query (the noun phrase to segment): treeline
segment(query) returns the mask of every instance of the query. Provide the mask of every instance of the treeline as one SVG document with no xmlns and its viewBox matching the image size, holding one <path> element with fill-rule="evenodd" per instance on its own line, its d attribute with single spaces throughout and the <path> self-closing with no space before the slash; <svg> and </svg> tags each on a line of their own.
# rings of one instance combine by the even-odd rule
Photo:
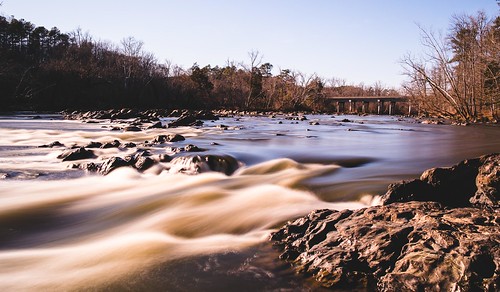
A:
<svg viewBox="0 0 500 292">
<path fill-rule="evenodd" d="M 491 21 L 484 12 L 480 12 L 475 15 L 466 15 L 456 16 L 452 19 L 449 32 L 444 36 L 422 29 L 422 43 L 426 50 L 426 58 L 417 58 L 413 56 L 406 56 L 402 61 L 410 81 L 404 85 L 405 93 L 410 96 L 414 104 L 418 105 L 421 111 L 437 115 L 456 118 L 466 121 L 473 121 L 490 119 L 498 120 L 500 103 L 500 15 Z"/>
<path fill-rule="evenodd" d="M 170 62 L 159 63 L 153 55 L 143 50 L 143 43 L 131 37 L 123 39 L 119 45 L 93 39 L 90 35 L 79 30 L 69 33 L 62 33 L 56 28 L 47 29 L 24 20 L 0 16 L 0 102 L 3 109 L 26 109 L 47 110 L 70 109 L 99 109 L 129 107 L 136 108 L 170 108 L 207 109 L 222 108 L 248 110 L 312 110 L 319 111 L 331 109 L 327 96 L 396 95 L 396 90 L 385 88 L 380 82 L 371 86 L 360 85 L 349 85 L 346 81 L 339 79 L 326 80 L 316 75 L 309 75 L 289 69 L 281 69 L 273 75 L 273 64 L 262 61 L 262 55 L 258 52 L 250 52 L 247 64 L 240 62 L 228 62 L 223 66 L 200 66 L 196 63 L 190 68 L 184 69 Z"/>
</svg>

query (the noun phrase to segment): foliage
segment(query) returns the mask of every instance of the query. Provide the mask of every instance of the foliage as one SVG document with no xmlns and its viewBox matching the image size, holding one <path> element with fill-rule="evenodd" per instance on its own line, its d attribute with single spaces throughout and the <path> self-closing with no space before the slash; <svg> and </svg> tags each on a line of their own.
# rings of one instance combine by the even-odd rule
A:
<svg viewBox="0 0 500 292">
<path fill-rule="evenodd" d="M 273 75 L 273 64 L 262 61 L 262 55 L 255 51 L 249 52 L 249 64 L 229 62 L 224 66 L 207 66 L 201 67 L 197 64 L 186 70 L 169 62 L 159 63 L 153 55 L 143 50 L 143 42 L 131 37 L 124 38 L 118 46 L 107 42 L 97 41 L 79 29 L 69 33 L 62 33 L 55 27 L 50 30 L 21 19 L 0 17 L 0 101 L 3 109 L 34 109 L 41 110 L 119 108 L 124 107 L 147 108 L 221 108 L 251 110 L 328 110 L 328 104 L 325 97 L 338 95 L 383 95 L 394 94 L 394 90 L 386 89 L 379 83 L 374 86 L 340 84 L 323 80 L 314 74 L 310 75 L 287 69 L 280 69 L 278 75 Z M 499 70 L 492 65 L 491 70 Z"/>
<path fill-rule="evenodd" d="M 498 109 L 500 102 L 500 15 L 493 21 L 489 20 L 484 12 L 479 12 L 475 15 L 468 15 L 456 16 L 452 19 L 450 32 L 444 37 L 422 29 L 422 42 L 427 51 L 427 57 L 423 59 L 418 59 L 410 55 L 405 57 L 402 62 L 410 79 L 405 86 L 406 92 L 421 109 L 427 112 L 460 119 L 467 121 L 472 121 L 484 118 L 498 119 Z"/>
</svg>

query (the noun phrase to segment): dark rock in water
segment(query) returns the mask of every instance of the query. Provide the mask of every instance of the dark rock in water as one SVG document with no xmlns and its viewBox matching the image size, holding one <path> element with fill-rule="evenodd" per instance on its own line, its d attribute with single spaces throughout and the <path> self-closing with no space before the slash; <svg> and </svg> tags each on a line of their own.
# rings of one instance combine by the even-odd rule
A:
<svg viewBox="0 0 500 292">
<path fill-rule="evenodd" d="M 171 142 L 175 142 L 184 141 L 185 139 L 185 137 L 181 135 L 177 134 L 171 134 L 167 135 L 159 135 L 154 138 L 153 143 L 160 143 Z"/>
<path fill-rule="evenodd" d="M 116 148 L 120 147 L 121 143 L 120 141 L 116 140 L 113 141 L 104 143 L 100 148 L 104 149 L 109 148 Z"/>
<path fill-rule="evenodd" d="M 172 157 L 166 154 L 161 154 L 158 156 L 158 160 L 161 162 L 170 162 L 172 159 Z"/>
<path fill-rule="evenodd" d="M 93 152 L 92 150 L 88 150 L 83 147 L 78 148 L 64 151 L 63 153 L 56 157 L 63 160 L 61 161 L 72 161 L 84 159 L 93 158 L 95 157 Z"/>
<path fill-rule="evenodd" d="M 163 128 L 165 128 L 165 126 L 163 126 L 161 122 L 157 122 L 148 127 L 148 129 Z"/>
<path fill-rule="evenodd" d="M 436 168 L 425 171 L 419 179 L 390 185 L 387 193 L 383 197 L 384 206 L 378 206 L 352 211 L 317 210 L 304 217 L 289 222 L 270 237 L 282 251 L 281 258 L 291 263 L 297 271 L 312 276 L 324 286 L 348 289 L 360 289 L 386 291 L 498 291 L 500 287 L 500 211 L 498 207 L 500 172 L 500 154 L 491 154 L 475 159 L 466 160 L 449 168 Z"/>
<path fill-rule="evenodd" d="M 190 174 L 197 174 L 211 171 L 220 172 L 225 174 L 230 175 L 239 168 L 239 164 L 237 160 L 231 156 L 225 155 L 196 155 L 194 156 L 182 156 L 173 158 L 171 162 L 171 172 L 180 172 Z"/>
<path fill-rule="evenodd" d="M 435 201 L 451 207 L 462 206 L 468 206 L 472 203 L 481 205 L 498 206 L 499 198 L 498 192 L 500 177 L 500 154 L 496 153 L 477 158 L 465 160 L 451 167 L 443 168 L 434 168 L 427 170 L 421 175 L 420 179 L 408 182 L 401 182 L 390 185 L 388 191 L 382 198 L 383 205 L 389 204 L 394 202 L 421 201 Z"/>
<path fill-rule="evenodd" d="M 198 146 L 190 144 L 189 144 L 184 147 L 169 147 L 168 146 L 167 151 L 176 153 L 183 152 L 202 152 L 206 151 L 206 149 L 200 148 Z"/>
<path fill-rule="evenodd" d="M 198 146 L 190 144 L 189 144 L 185 146 L 184 149 L 185 152 L 201 152 L 206 151 L 206 149 L 200 148 Z"/>
<path fill-rule="evenodd" d="M 137 160 L 134 165 L 135 168 L 141 171 L 148 169 L 156 163 L 153 159 L 147 156 L 140 156 Z"/>
<path fill-rule="evenodd" d="M 436 194 L 434 188 L 428 184 L 418 179 L 416 179 L 409 181 L 404 181 L 391 184 L 388 186 L 388 190 L 383 198 L 383 203 L 386 204 L 397 202 L 418 201 L 431 201 L 436 198 Z"/>
<path fill-rule="evenodd" d="M 104 175 L 108 174 L 112 171 L 120 167 L 128 166 L 132 166 L 131 162 L 119 157 L 114 157 L 110 158 L 100 165 L 98 172 Z"/>
<path fill-rule="evenodd" d="M 348 119 L 344 119 L 342 120 L 340 121 L 342 122 L 347 123 L 354 122 Z"/>
<path fill-rule="evenodd" d="M 182 126 L 191 126 L 195 124 L 197 120 L 196 119 L 195 117 L 191 116 L 181 116 L 176 120 L 168 124 L 168 128 L 170 128 Z"/>
<path fill-rule="evenodd" d="M 204 123 L 200 120 L 218 120 L 219 118 L 218 116 L 213 113 L 209 111 L 200 111 L 194 112 L 184 111 L 180 117 L 176 120 L 168 124 L 169 129 L 170 128 L 182 126 L 200 126 Z M 175 116 L 172 111 L 171 116 Z"/>
<path fill-rule="evenodd" d="M 194 116 L 190 115 L 185 115 L 187 116 L 182 116 L 180 117 L 176 120 L 168 124 L 168 128 L 172 128 L 182 126 L 199 126 L 203 125 L 203 122 L 199 120 Z"/>
<path fill-rule="evenodd" d="M 91 141 L 91 142 L 83 147 L 88 148 L 100 148 L 102 145 L 102 143 L 98 142 Z"/>
<path fill-rule="evenodd" d="M 80 164 L 76 165 L 73 165 L 73 168 L 79 168 L 86 171 L 91 172 L 98 172 L 101 166 L 102 165 L 97 163 L 91 162 L 89 163 Z"/>
<path fill-rule="evenodd" d="M 40 148 L 47 148 L 60 147 L 64 147 L 66 146 L 58 141 L 55 141 L 49 144 L 37 146 Z"/>
<path fill-rule="evenodd" d="M 121 145 L 122 147 L 127 148 L 133 148 L 137 146 L 135 143 L 131 142 L 127 142 L 127 143 Z"/>
<path fill-rule="evenodd" d="M 133 125 L 130 125 L 125 127 L 124 126 L 123 131 L 134 132 L 138 132 L 143 130 L 137 126 Z"/>
<path fill-rule="evenodd" d="M 500 226 L 495 218 L 500 215 L 498 210 L 470 208 L 445 209 L 435 202 L 409 202 L 374 207 L 353 211 L 316 210 L 304 217 L 288 223 L 278 231 L 272 234 L 272 239 L 283 252 L 281 258 L 291 263 L 298 272 L 313 275 L 318 282 L 327 287 L 362 288 L 384 291 L 476 291 L 495 291 L 500 277 L 495 267 L 500 267 Z"/>
<path fill-rule="evenodd" d="M 212 112 L 210 111 L 205 110 L 201 110 L 194 113 L 193 114 L 194 117 L 199 120 L 219 120 L 219 117 Z"/>
</svg>

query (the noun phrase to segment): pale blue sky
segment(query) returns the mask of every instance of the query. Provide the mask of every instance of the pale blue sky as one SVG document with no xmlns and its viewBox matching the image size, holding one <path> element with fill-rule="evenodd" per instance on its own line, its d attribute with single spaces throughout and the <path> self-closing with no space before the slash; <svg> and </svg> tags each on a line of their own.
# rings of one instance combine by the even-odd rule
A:
<svg viewBox="0 0 500 292">
<path fill-rule="evenodd" d="M 77 1 L 61 0 L 0 0 L 3 4 L 0 11 L 5 16 L 13 15 L 17 18 L 23 18 L 39 26 L 51 27 L 56 26 L 63 32 L 68 32 L 80 27 L 83 31 L 87 31 L 96 39 L 107 40 L 117 44 L 125 37 L 132 36 L 144 42 L 146 50 L 155 54 L 159 61 L 163 62 L 167 59 L 188 69 L 195 61 L 200 65 L 223 65 L 229 60 L 248 62 L 248 51 L 257 50 L 264 56 L 263 61 L 272 63 L 277 68 L 286 68 L 298 70 L 308 74 L 316 73 L 323 78 L 340 77 L 353 84 L 372 84 L 379 81 L 384 85 L 398 87 L 404 78 L 399 61 L 407 52 L 420 53 L 419 33 L 416 23 L 438 30 L 447 31 L 452 14 L 473 14 L 481 9 L 491 16 L 497 15 L 499 8 L 495 0 L 303 0 L 246 0 L 242 1 L 216 0 L 122 0 L 118 1 L 94 0 Z"/>
</svg>

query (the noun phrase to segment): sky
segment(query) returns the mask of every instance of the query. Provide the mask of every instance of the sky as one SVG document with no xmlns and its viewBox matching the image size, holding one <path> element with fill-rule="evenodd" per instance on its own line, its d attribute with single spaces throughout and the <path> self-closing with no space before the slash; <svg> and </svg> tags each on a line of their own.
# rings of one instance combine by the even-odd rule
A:
<svg viewBox="0 0 500 292">
<path fill-rule="evenodd" d="M 263 57 L 262 61 L 272 63 L 275 72 L 284 69 L 298 70 L 306 74 L 316 74 L 324 79 L 338 78 L 343 79 L 349 84 L 361 84 L 369 85 L 379 82 L 385 86 L 398 88 L 404 80 L 400 60 L 409 52 L 416 54 L 422 51 L 418 26 L 447 33 L 452 15 L 471 14 L 483 9 L 491 18 L 499 14 L 498 0 L 291 0 L 134 0 L 91 0 L 79 1 L 57 0 L 1 0 L 0 14 L 27 20 L 38 26 L 57 27 L 63 32 L 71 32 L 78 28 L 90 33 L 95 40 L 109 41 L 118 45 L 122 39 L 131 36 L 144 42 L 144 49 L 154 54 L 160 63 L 168 60 L 187 69 L 195 63 L 199 65 L 223 66 L 229 61 L 250 64 L 249 52 L 258 51 Z"/>
</svg>

